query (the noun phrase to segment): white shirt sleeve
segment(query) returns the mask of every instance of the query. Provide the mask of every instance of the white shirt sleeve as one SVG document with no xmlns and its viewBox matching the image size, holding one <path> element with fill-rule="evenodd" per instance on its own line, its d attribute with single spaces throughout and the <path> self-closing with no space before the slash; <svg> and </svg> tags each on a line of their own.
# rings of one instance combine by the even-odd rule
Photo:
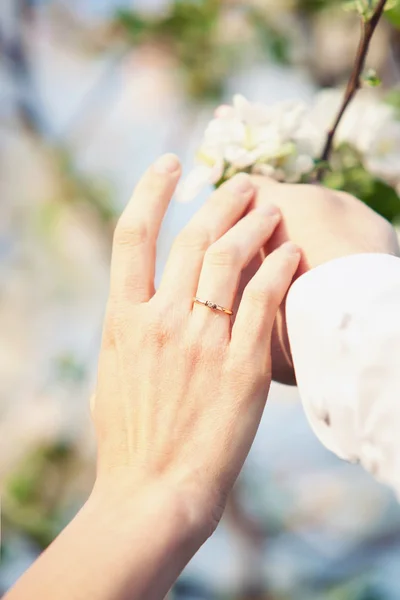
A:
<svg viewBox="0 0 400 600">
<path fill-rule="evenodd" d="M 289 336 L 299 391 L 308 420 L 321 442 L 340 457 L 350 461 L 359 462 L 378 479 L 392 486 L 400 499 L 400 259 L 386 254 L 362 254 L 337 259 L 315 268 L 298 279 L 289 290 L 286 311 Z"/>
</svg>

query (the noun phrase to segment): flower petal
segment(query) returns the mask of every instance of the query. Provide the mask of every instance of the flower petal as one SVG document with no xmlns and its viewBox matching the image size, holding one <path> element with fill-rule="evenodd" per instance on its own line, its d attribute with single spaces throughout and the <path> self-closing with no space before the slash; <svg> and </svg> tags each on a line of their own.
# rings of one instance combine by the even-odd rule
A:
<svg viewBox="0 0 400 600">
<path fill-rule="evenodd" d="M 176 200 L 181 203 L 186 203 L 194 200 L 204 187 L 211 183 L 214 183 L 213 179 L 215 179 L 215 167 L 210 167 L 202 165 L 199 165 L 190 172 L 189 174 L 178 186 L 176 194 Z"/>
</svg>

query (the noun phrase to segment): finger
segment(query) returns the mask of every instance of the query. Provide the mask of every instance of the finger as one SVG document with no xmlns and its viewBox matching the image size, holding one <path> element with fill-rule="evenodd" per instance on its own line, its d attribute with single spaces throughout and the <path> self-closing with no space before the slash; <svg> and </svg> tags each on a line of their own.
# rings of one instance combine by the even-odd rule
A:
<svg viewBox="0 0 400 600">
<path fill-rule="evenodd" d="M 278 186 L 282 185 L 282 183 L 271 177 L 266 175 L 256 174 L 251 176 L 251 178 L 254 184 L 261 187 L 266 186 Z"/>
<path fill-rule="evenodd" d="M 114 235 L 111 272 L 111 291 L 113 295 L 121 295 L 129 297 L 134 303 L 148 301 L 154 293 L 154 282 L 156 247 L 157 238 L 163 218 L 177 184 L 181 171 L 179 160 L 175 155 L 166 154 L 148 169 L 137 185 L 131 199 L 119 220 Z"/>
<path fill-rule="evenodd" d="M 236 176 L 223 185 L 211 195 L 209 199 L 177 237 L 170 254 L 159 289 L 159 293 L 169 296 L 179 297 L 182 303 L 186 303 L 187 309 L 191 310 L 193 297 L 196 292 L 205 253 L 209 246 L 230 229 L 242 216 L 251 203 L 254 197 L 254 187 L 248 175 L 242 173 Z"/>
<path fill-rule="evenodd" d="M 270 353 L 270 349 L 268 344 L 277 312 L 289 288 L 298 267 L 301 256 L 301 251 L 295 244 L 288 242 L 281 246 L 266 258 L 256 274 L 248 284 L 244 291 L 232 332 L 232 343 L 251 353 L 259 351 Z"/>
<path fill-rule="evenodd" d="M 242 271 L 271 236 L 279 222 L 281 217 L 279 210 L 271 204 L 252 211 L 234 226 L 223 236 L 209 247 L 205 255 L 196 296 L 203 300 L 207 300 L 232 310 Z M 230 319 L 221 319 L 221 314 L 216 314 L 207 307 L 195 303 L 193 310 L 193 322 L 203 329 L 207 324 L 214 329 L 230 329 Z"/>
</svg>

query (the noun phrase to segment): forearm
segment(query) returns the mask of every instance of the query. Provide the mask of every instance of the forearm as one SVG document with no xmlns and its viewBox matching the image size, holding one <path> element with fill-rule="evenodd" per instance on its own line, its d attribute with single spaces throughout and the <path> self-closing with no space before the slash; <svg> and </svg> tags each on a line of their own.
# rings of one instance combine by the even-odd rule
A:
<svg viewBox="0 0 400 600">
<path fill-rule="evenodd" d="M 175 493 L 163 487 L 144 487 L 130 499 L 128 490 L 97 488 L 77 516 L 10 592 L 6 597 L 7 600 L 23 600 L 34 597 L 43 600 L 143 600 L 162 600 L 184 567 L 207 537 L 193 521 Z"/>
</svg>

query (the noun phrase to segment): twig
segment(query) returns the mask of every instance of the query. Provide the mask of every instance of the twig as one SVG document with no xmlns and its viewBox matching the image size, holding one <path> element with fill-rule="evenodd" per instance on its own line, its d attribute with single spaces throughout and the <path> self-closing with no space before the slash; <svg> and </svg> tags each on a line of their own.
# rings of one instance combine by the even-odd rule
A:
<svg viewBox="0 0 400 600">
<path fill-rule="evenodd" d="M 367 20 L 362 19 L 361 28 L 362 26 L 361 36 L 352 73 L 348 82 L 343 102 L 340 109 L 333 126 L 328 133 L 326 143 L 321 158 L 321 162 L 326 164 L 329 160 L 332 150 L 334 138 L 339 125 L 349 105 L 361 87 L 361 77 L 372 38 L 383 13 L 387 0 L 380 0 L 372 16 Z M 318 173 L 317 178 L 320 182 L 326 169 L 322 166 Z"/>
</svg>

